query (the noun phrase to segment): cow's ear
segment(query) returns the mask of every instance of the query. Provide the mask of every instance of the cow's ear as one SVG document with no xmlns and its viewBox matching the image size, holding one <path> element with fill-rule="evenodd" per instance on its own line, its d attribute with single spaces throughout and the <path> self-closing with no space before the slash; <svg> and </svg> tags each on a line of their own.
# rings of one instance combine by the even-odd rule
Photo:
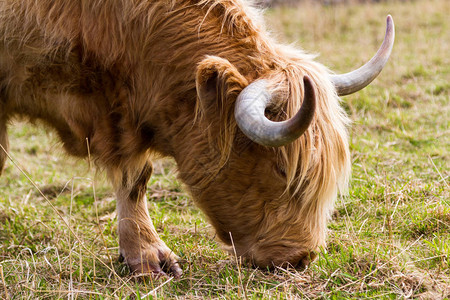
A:
<svg viewBox="0 0 450 300">
<path fill-rule="evenodd" d="M 227 107 L 233 106 L 238 94 L 248 83 L 245 77 L 240 73 L 236 67 L 227 60 L 216 56 L 208 56 L 198 64 L 196 78 L 196 86 L 198 98 L 198 104 L 201 111 L 206 114 L 219 112 L 219 113 L 223 114 Z"/>
</svg>

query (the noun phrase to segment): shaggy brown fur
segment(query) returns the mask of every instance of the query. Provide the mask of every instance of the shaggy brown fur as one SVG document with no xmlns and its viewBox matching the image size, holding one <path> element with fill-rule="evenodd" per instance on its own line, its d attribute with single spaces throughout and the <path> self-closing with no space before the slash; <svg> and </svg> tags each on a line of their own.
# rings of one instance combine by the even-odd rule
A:
<svg viewBox="0 0 450 300">
<path fill-rule="evenodd" d="M 180 274 L 177 258 L 158 236 L 148 216 L 145 195 L 145 185 L 151 173 L 151 157 L 155 154 L 174 157 L 178 165 L 179 176 L 216 229 L 219 239 L 230 246 L 232 237 L 237 253 L 261 267 L 290 263 L 294 265 L 309 263 L 310 253 L 325 244 L 326 222 L 339 189 L 345 190 L 349 176 L 350 164 L 346 127 L 347 119 L 342 110 L 326 69 L 301 51 L 277 44 L 266 33 L 258 13 L 239 0 L 58 0 L 6 0 L 0 3 L 0 143 L 7 147 L 6 124 L 14 115 L 41 121 L 57 131 L 67 151 L 74 156 L 87 156 L 86 137 L 98 165 L 106 170 L 116 190 L 119 224 L 120 251 L 134 272 L 160 272 L 159 264 L 168 263 L 173 273 Z M 264 78 L 270 81 L 278 100 L 269 112 L 273 119 L 279 120 L 291 117 L 300 107 L 303 93 L 302 79 L 307 74 L 316 87 L 317 107 L 314 121 L 306 133 L 292 144 L 278 148 L 263 147 L 252 142 L 237 129 L 233 113 L 235 100 L 242 89 L 256 79 Z M 5 155 L 0 152 L 0 166 L 4 165 Z"/>
</svg>

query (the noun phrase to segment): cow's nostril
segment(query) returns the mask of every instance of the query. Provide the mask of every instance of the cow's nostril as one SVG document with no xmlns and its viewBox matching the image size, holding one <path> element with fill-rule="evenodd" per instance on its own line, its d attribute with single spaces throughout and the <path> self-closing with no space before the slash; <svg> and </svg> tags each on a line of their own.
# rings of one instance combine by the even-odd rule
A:
<svg viewBox="0 0 450 300">
<path fill-rule="evenodd" d="M 305 268 L 317 257 L 317 254 L 314 252 L 310 252 L 306 254 L 305 254 L 298 262 L 295 266 L 296 269 Z"/>
</svg>

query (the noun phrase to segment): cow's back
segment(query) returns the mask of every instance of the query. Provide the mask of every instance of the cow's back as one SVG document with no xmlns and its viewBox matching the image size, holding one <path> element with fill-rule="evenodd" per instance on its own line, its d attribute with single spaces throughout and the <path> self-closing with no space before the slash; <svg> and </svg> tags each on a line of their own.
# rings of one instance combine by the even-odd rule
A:
<svg viewBox="0 0 450 300">
<path fill-rule="evenodd" d="M 76 156 L 83 156 L 87 154 L 86 138 L 91 141 L 106 140 L 104 136 L 109 131 L 110 121 L 105 119 L 109 114 L 112 104 L 106 99 L 114 97 L 114 85 L 111 74 L 101 67 L 95 60 L 83 54 L 83 47 L 80 42 L 79 13 L 80 4 L 76 1 L 3 1 L 0 5 L 0 94 L 0 144 L 7 145 L 6 124 L 12 118 L 17 116 L 46 124 L 55 129 L 69 153 Z M 95 153 L 99 151 L 98 147 L 106 147 L 104 142 L 98 141 L 91 150 Z M 5 159 L 4 154 L 0 154 L 0 167 Z"/>
</svg>

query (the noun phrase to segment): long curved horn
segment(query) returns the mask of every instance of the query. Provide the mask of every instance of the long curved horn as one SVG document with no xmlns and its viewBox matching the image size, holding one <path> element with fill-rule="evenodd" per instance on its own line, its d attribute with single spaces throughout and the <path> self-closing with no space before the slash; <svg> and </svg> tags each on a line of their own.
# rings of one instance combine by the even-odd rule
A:
<svg viewBox="0 0 450 300">
<path fill-rule="evenodd" d="M 334 85 L 339 96 L 342 96 L 354 93 L 362 89 L 372 82 L 376 78 L 383 68 L 387 61 L 391 53 L 395 37 L 394 23 L 392 18 L 389 14 L 387 17 L 387 25 L 384 40 L 380 48 L 372 59 L 360 68 L 351 72 L 339 75 L 330 75 L 330 78 Z"/>
<path fill-rule="evenodd" d="M 302 105 L 300 109 L 295 116 L 288 120 L 279 122 L 273 122 L 266 118 L 264 114 L 266 108 L 272 99 L 271 95 L 267 89 L 268 82 L 264 80 L 259 80 L 252 83 L 242 90 L 237 99 L 235 107 L 235 118 L 238 125 L 245 135 L 255 142 L 264 146 L 279 147 L 291 143 L 305 132 L 313 119 L 316 105 L 315 89 L 310 79 L 305 76 L 303 80 L 304 84 L 304 97 Z"/>
</svg>

